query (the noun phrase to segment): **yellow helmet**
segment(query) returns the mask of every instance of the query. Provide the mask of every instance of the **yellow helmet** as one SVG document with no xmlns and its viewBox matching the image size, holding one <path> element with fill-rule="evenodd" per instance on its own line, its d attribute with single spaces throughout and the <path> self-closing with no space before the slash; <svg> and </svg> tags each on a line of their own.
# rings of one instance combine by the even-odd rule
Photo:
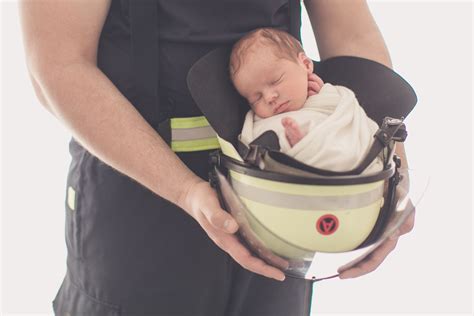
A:
<svg viewBox="0 0 474 316">
<path fill-rule="evenodd" d="M 316 253 L 348 252 L 371 245 L 379 241 L 389 227 L 394 230 L 396 225 L 390 225 L 395 206 L 395 189 L 400 180 L 400 160 L 394 153 L 395 143 L 404 141 L 407 135 L 403 121 L 416 104 L 417 98 L 411 86 L 392 70 L 376 62 L 356 57 L 336 57 L 320 62 L 314 62 L 314 70 L 325 82 L 345 86 L 353 90 L 365 111 L 379 126 L 373 144 L 365 158 L 355 169 L 345 172 L 337 172 L 315 168 L 304 164 L 280 152 L 273 132 L 267 132 L 249 144 L 243 143 L 239 138 L 245 114 L 249 109 L 246 101 L 237 93 L 228 77 L 229 46 L 211 52 L 196 62 L 188 74 L 187 83 L 193 98 L 217 134 L 221 148 L 210 155 L 210 181 L 217 191 L 223 207 L 231 213 L 240 225 L 239 233 L 243 240 L 254 253 L 269 263 L 284 270 L 286 274 L 298 277 L 308 277 L 307 273 Z M 368 174 L 361 173 L 375 159 L 383 160 L 383 170 Z"/>
</svg>

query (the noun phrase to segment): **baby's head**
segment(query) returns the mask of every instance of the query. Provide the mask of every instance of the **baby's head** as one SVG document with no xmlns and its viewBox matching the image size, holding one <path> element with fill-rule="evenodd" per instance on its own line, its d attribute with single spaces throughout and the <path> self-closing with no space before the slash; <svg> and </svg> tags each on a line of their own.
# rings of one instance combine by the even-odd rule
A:
<svg viewBox="0 0 474 316">
<path fill-rule="evenodd" d="M 313 72 L 313 61 L 307 57 L 298 40 L 286 32 L 271 28 L 261 28 L 247 34 L 234 45 L 231 55 L 229 65 L 230 77 L 235 87 L 240 94 L 247 99 L 253 111 L 260 117 L 267 117 L 284 112 L 298 110 L 303 106 L 308 96 L 308 75 Z"/>
</svg>

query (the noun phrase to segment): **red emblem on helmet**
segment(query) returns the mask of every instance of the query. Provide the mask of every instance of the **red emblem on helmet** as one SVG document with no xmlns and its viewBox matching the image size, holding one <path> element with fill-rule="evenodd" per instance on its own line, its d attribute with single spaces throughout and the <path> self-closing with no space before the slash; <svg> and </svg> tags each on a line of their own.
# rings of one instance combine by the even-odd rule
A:
<svg viewBox="0 0 474 316">
<path fill-rule="evenodd" d="M 323 235 L 330 235 L 334 233 L 338 228 L 339 224 L 337 217 L 331 214 L 327 214 L 322 216 L 318 219 L 316 224 L 316 228 L 319 233 Z"/>
</svg>

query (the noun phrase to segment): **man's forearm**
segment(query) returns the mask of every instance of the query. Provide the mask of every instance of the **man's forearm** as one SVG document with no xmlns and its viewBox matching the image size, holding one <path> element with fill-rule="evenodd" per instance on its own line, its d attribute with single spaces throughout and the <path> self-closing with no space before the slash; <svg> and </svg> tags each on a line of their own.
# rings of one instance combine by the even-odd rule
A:
<svg viewBox="0 0 474 316">
<path fill-rule="evenodd" d="M 177 157 L 168 146 L 113 84 L 95 65 L 85 62 L 72 64 L 65 66 L 44 66 L 42 70 L 33 75 L 36 86 L 37 94 L 42 94 L 42 101 L 53 114 L 69 128 L 75 138 L 90 152 L 109 165 L 137 181 L 157 194 L 177 204 L 187 187 L 200 180 Z"/>
<path fill-rule="evenodd" d="M 372 16 L 366 1 L 362 0 L 304 0 L 305 6 L 309 16 L 318 47 L 319 52 L 322 60 L 335 56 L 345 55 L 362 57 L 376 61 L 391 67 L 390 57 L 381 33 L 377 26 L 375 21 Z"/>
<path fill-rule="evenodd" d="M 316 39 L 320 55 L 322 60 L 335 56 L 348 55 L 361 57 L 373 60 L 392 68 L 391 58 L 381 33 L 370 11 L 366 1 L 362 0 L 304 0 L 305 6 L 307 10 Z M 408 167 L 405 151 L 404 147 L 402 143 L 398 143 L 396 149 L 396 153 L 402 160 L 402 167 Z"/>
</svg>

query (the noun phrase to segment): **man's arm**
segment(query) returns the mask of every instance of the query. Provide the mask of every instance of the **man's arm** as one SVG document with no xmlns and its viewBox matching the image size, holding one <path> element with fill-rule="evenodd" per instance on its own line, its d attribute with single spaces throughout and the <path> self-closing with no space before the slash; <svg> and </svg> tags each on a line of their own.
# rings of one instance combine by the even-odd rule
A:
<svg viewBox="0 0 474 316">
<path fill-rule="evenodd" d="M 321 59 L 324 60 L 331 57 L 344 55 L 357 56 L 376 61 L 391 68 L 392 66 L 389 54 L 381 33 L 378 28 L 372 16 L 365 0 L 304 0 L 305 5 L 316 39 Z M 344 271 L 340 270 L 340 278 L 348 278 L 357 277 L 368 273 L 376 269 L 396 246 L 399 235 L 409 232 L 414 226 L 414 212 L 405 223 L 400 227 L 398 233 L 378 247 L 369 257 L 352 268 Z M 402 161 L 402 168 L 408 168 L 403 142 L 396 145 L 396 152 Z"/>
<path fill-rule="evenodd" d="M 392 64 L 389 53 L 381 33 L 373 17 L 365 0 L 303 0 L 315 35 L 320 56 L 322 60 L 332 57 L 345 55 L 362 57 L 373 60 L 392 68 Z M 408 168 L 407 160 L 403 143 L 398 143 L 396 147 L 396 152 L 402 161 L 402 168 Z"/>
<path fill-rule="evenodd" d="M 197 177 L 182 164 L 164 142 L 106 76 L 96 67 L 96 59 L 99 36 L 109 8 L 110 0 L 84 1 L 53 1 L 32 0 L 21 2 L 20 8 L 28 68 L 36 92 L 41 103 L 63 123 L 67 126 L 77 140 L 94 155 L 121 172 L 129 176 L 159 195 L 177 204 L 181 193 L 190 183 L 198 181 Z"/>
<path fill-rule="evenodd" d="M 322 60 L 335 56 L 347 55 L 363 57 L 369 59 L 374 60 L 391 68 L 391 62 L 390 57 L 382 36 L 372 16 L 365 0 L 304 0 L 305 5 L 312 27 L 316 40 L 320 56 Z"/>
<path fill-rule="evenodd" d="M 392 68 L 390 56 L 382 35 L 373 17 L 365 0 L 303 0 L 312 26 L 321 59 L 322 61 L 331 57 L 345 55 L 362 57 L 373 60 Z M 407 168 L 408 165 L 403 143 L 398 143 L 396 147 L 396 152 L 402 161 L 402 168 Z"/>
<path fill-rule="evenodd" d="M 199 178 L 184 165 L 155 131 L 97 66 L 97 51 L 100 34 L 112 0 L 22 0 L 19 5 L 28 67 L 35 91 L 41 103 L 63 123 L 86 149 L 109 165 L 145 186 L 158 195 L 181 207 L 197 221 L 215 243 L 234 258 L 237 262 L 250 271 L 278 279 L 284 278 L 283 273 L 277 269 L 252 256 L 233 234 L 239 227 L 230 214 L 221 209 L 216 194 L 207 183 Z"/>
</svg>

